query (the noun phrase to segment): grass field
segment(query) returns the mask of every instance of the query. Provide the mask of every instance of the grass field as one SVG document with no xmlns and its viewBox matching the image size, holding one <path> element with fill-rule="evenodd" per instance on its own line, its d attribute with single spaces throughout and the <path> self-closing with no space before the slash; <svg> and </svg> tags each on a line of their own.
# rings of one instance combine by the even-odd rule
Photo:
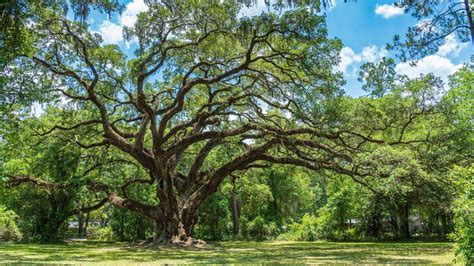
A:
<svg viewBox="0 0 474 266">
<path fill-rule="evenodd" d="M 9 263 L 20 263 L 24 264 L 35 263 L 74 264 L 100 264 L 119 265 L 139 263 L 141 265 L 161 263 L 183 264 L 187 263 L 220 264 L 248 263 L 253 264 L 276 263 L 295 264 L 344 263 L 359 264 L 377 263 L 392 264 L 441 264 L 452 263 L 454 257 L 451 243 L 410 242 L 406 243 L 395 242 L 379 243 L 366 242 L 362 243 L 316 242 L 294 242 L 280 241 L 258 242 L 223 242 L 211 243 L 200 249 L 192 248 L 161 247 L 157 248 L 146 248 L 125 243 L 88 242 L 73 242 L 61 244 L 20 244 L 0 245 L 0 264 Z"/>
</svg>

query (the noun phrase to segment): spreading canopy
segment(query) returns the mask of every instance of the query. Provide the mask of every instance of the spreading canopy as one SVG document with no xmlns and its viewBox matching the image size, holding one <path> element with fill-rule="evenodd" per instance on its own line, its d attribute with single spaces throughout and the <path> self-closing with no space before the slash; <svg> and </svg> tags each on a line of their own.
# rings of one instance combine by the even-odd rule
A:
<svg viewBox="0 0 474 266">
<path fill-rule="evenodd" d="M 420 116 L 434 111 L 434 101 L 423 93 L 436 83 L 434 79 L 422 78 L 411 83 L 397 85 L 398 89 L 391 97 L 401 102 L 395 106 L 381 104 L 382 111 L 365 117 L 356 112 L 371 114 L 371 104 L 354 106 L 345 99 L 340 88 L 343 83 L 341 74 L 332 69 L 339 63 L 340 41 L 328 38 L 324 18 L 314 6 L 302 5 L 293 9 L 266 13 L 251 18 L 239 16 L 240 5 L 232 1 L 197 1 L 149 2 L 149 11 L 140 14 L 134 27 L 125 29 L 126 36 L 138 46 L 134 58 L 127 57 L 115 45 L 102 45 L 100 36 L 92 33 L 81 23 L 72 22 L 54 12 L 45 11 L 30 27 L 32 50 L 15 59 L 2 73 L 8 81 L 5 89 L 13 93 L 5 95 L 4 102 L 14 102 L 18 93 L 33 92 L 42 96 L 44 103 L 58 105 L 59 112 L 67 113 L 68 120 L 45 128 L 35 127 L 38 137 L 60 136 L 83 149 L 99 149 L 111 147 L 132 158 L 150 174 L 148 178 L 124 178 L 122 190 L 133 184 L 155 187 L 158 205 L 148 205 L 126 196 L 111 185 L 97 180 L 90 184 L 91 189 L 105 192 L 111 204 L 134 211 L 156 220 L 161 240 L 186 241 L 196 221 L 196 210 L 219 186 L 226 177 L 245 169 L 265 167 L 267 163 L 291 164 L 315 170 L 325 169 L 348 175 L 364 185 L 364 176 L 371 175 L 354 160 L 359 152 L 371 150 L 377 145 L 406 145 L 428 140 L 423 134 L 405 136 L 406 129 Z M 351 122 L 354 112 L 360 123 Z M 404 86 L 413 86 L 413 90 L 403 91 Z"/>
</svg>

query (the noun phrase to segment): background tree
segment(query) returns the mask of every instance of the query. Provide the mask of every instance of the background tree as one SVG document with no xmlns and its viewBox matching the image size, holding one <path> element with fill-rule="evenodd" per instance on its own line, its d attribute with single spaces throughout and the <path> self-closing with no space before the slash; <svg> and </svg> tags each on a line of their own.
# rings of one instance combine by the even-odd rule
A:
<svg viewBox="0 0 474 266">
<path fill-rule="evenodd" d="M 5 207 L 4 206 L 0 206 L 0 241 L 3 242 L 16 242 L 21 240 L 22 238 L 22 234 L 17 224 L 18 216 L 16 213 L 11 210 L 9 210 Z"/>
<path fill-rule="evenodd" d="M 1 67 L 7 61 L 13 58 L 18 54 L 27 53 L 32 49 L 31 44 L 31 36 L 28 31 L 28 23 L 35 23 L 43 11 L 52 9 L 58 13 L 62 13 L 65 18 L 69 11 L 72 11 L 73 16 L 84 23 L 92 8 L 102 12 L 106 12 L 110 17 L 113 12 L 120 12 L 124 7 L 115 0 L 74 0 L 70 1 L 64 0 L 7 0 L 0 3 L 0 48 L 2 52 L 0 56 Z"/>
<path fill-rule="evenodd" d="M 474 262 L 474 234 L 473 230 L 474 218 L 474 212 L 473 208 L 474 200 L 474 190 L 473 179 L 472 177 L 474 173 L 472 165 L 465 167 L 455 167 L 451 173 L 457 181 L 458 189 L 458 195 L 453 205 L 453 210 L 455 215 L 454 219 L 455 223 L 455 231 L 451 237 L 457 242 L 456 252 L 462 260 L 468 264 Z"/>
<path fill-rule="evenodd" d="M 405 9 L 405 12 L 409 13 L 419 21 L 415 26 L 409 27 L 405 39 L 400 38 L 398 35 L 394 37 L 393 45 L 389 45 L 389 48 L 396 48 L 400 52 L 399 57 L 404 61 L 413 59 L 416 60 L 437 52 L 439 47 L 444 43 L 447 36 L 454 35 L 458 37 L 462 41 L 471 41 L 474 46 L 474 22 L 472 14 L 472 10 L 473 6 L 472 1 L 468 0 L 457 1 L 453 0 L 440 1 L 436 0 L 405 0 L 394 3 L 398 6 Z"/>
<path fill-rule="evenodd" d="M 46 138 L 39 136 L 32 138 L 36 133 L 29 127 L 34 127 L 41 123 L 54 123 L 62 119 L 46 114 L 39 119 L 34 117 L 23 119 L 21 126 L 14 134 L 3 135 L 1 151 L 7 159 L 2 163 L 1 168 L 2 179 L 6 177 L 6 182 L 2 182 L 2 192 L 5 204 L 10 208 L 15 210 L 21 218 L 19 225 L 25 233 L 25 240 L 37 240 L 43 242 L 47 242 L 60 240 L 69 219 L 76 215 L 87 214 L 91 211 L 101 207 L 108 201 L 102 192 L 98 192 L 89 189 L 89 184 L 101 173 L 97 171 L 112 161 L 107 161 L 107 157 L 97 158 L 97 155 L 81 151 L 78 147 L 62 140 L 60 136 L 51 135 Z"/>
</svg>

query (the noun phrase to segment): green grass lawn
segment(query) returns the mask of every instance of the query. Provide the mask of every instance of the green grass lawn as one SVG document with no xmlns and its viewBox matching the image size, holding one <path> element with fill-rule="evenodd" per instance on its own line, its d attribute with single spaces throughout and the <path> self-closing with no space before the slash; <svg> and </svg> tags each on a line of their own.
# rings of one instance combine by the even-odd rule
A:
<svg viewBox="0 0 474 266">
<path fill-rule="evenodd" d="M 417 264 L 441 264 L 452 263 L 454 257 L 451 243 L 412 242 L 387 242 L 379 243 L 365 242 L 361 243 L 317 242 L 297 242 L 279 241 L 257 242 L 223 242 L 211 243 L 200 249 L 192 248 L 180 248 L 167 246 L 156 248 L 147 248 L 126 243 L 109 243 L 88 241 L 86 242 L 73 242 L 61 244 L 20 244 L 0 245 L 0 264 L 9 263 L 40 263 L 69 264 L 73 263 L 86 264 L 109 264 L 118 265 L 139 263 L 144 265 L 155 263 L 163 264 L 167 263 L 180 264 L 188 263 L 223 264 L 245 263 L 256 264 L 270 263 L 301 264 L 338 263 L 352 263 Z"/>
</svg>

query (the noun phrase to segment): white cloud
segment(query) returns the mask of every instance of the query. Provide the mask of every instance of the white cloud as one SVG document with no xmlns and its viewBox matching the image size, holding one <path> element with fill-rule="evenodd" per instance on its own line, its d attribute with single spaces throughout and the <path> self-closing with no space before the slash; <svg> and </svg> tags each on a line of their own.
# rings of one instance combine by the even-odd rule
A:
<svg viewBox="0 0 474 266">
<path fill-rule="evenodd" d="M 248 6 L 242 3 L 242 7 L 238 15 L 240 17 L 250 17 L 257 16 L 268 11 L 273 9 L 271 5 L 270 6 L 266 4 L 263 0 L 255 0 L 257 1 L 252 1 L 252 4 Z"/>
<path fill-rule="evenodd" d="M 114 23 L 109 20 L 104 20 L 99 28 L 99 32 L 102 36 L 105 44 L 116 44 L 124 40 L 122 30 L 124 25 L 130 27 L 134 25 L 137 20 L 137 15 L 141 12 L 147 11 L 148 7 L 143 0 L 134 0 L 128 4 L 127 4 L 126 8 L 119 18 L 119 23 Z M 126 46 L 129 47 L 130 43 L 126 43 Z"/>
<path fill-rule="evenodd" d="M 90 16 L 88 16 L 86 20 L 86 21 L 89 25 L 94 23 L 95 20 Z"/>
<path fill-rule="evenodd" d="M 345 72 L 348 66 L 350 65 L 357 60 L 358 57 L 353 50 L 349 47 L 343 47 L 340 54 L 341 60 L 341 61 L 339 64 L 338 69 L 343 72 Z"/>
<path fill-rule="evenodd" d="M 336 7 L 337 1 L 335 0 L 329 0 L 328 3 L 329 1 L 328 10 L 330 11 Z"/>
<path fill-rule="evenodd" d="M 144 12 L 148 10 L 148 6 L 145 4 L 143 0 L 133 0 L 133 1 L 129 3 L 126 7 L 125 11 L 122 14 L 120 18 L 121 25 L 130 27 L 134 25 L 137 20 L 137 16 L 140 12 Z"/>
<path fill-rule="evenodd" d="M 105 44 L 116 44 L 122 41 L 123 40 L 122 27 L 118 25 L 107 20 L 103 21 L 99 28 L 99 32 L 103 39 Z"/>
<path fill-rule="evenodd" d="M 432 32 L 436 30 L 436 26 L 433 24 L 431 19 L 423 19 L 414 26 L 423 33 L 427 33 Z"/>
<path fill-rule="evenodd" d="M 427 56 L 418 61 L 415 66 L 411 66 L 412 62 L 398 63 L 395 69 L 398 73 L 406 75 L 411 78 L 415 78 L 422 74 L 426 74 L 431 73 L 442 78 L 446 83 L 448 80 L 448 76 L 454 73 L 464 65 L 462 63 L 454 64 L 451 59 L 458 57 L 463 49 L 469 48 L 469 43 L 467 42 L 463 43 L 458 40 L 455 35 L 448 35 L 445 39 L 445 43 L 439 47 L 438 53 Z"/>
<path fill-rule="evenodd" d="M 448 76 L 452 74 L 462 67 L 462 64 L 453 64 L 449 59 L 436 54 L 427 56 L 417 62 L 416 66 L 411 66 L 410 62 L 400 63 L 394 68 L 398 73 L 406 75 L 410 78 L 416 78 L 421 74 L 425 74 L 432 73 L 436 76 L 440 77 L 446 82 Z"/>
<path fill-rule="evenodd" d="M 42 104 L 37 102 L 33 102 L 31 106 L 30 107 L 31 115 L 34 117 L 40 117 L 45 113 L 45 109 L 43 105 Z"/>
<path fill-rule="evenodd" d="M 383 58 L 382 57 L 386 56 L 388 52 L 387 51 L 386 49 L 382 48 L 379 49 L 377 46 L 373 45 L 372 46 L 364 47 L 361 54 L 362 60 L 362 61 L 371 62 L 376 62 Z"/>
<path fill-rule="evenodd" d="M 249 1 L 250 5 L 244 4 L 248 1 L 239 1 L 243 4 L 241 4 L 241 8 L 238 15 L 240 19 L 240 17 L 250 17 L 257 16 L 263 13 L 267 13 L 269 11 L 277 11 L 273 5 L 273 4 L 277 2 L 273 0 L 268 4 L 263 0 L 253 0 Z M 326 9 L 322 10 L 329 12 L 335 8 L 337 4 L 337 0 L 327 0 L 328 4 Z M 289 7 L 285 7 L 284 10 L 288 10 Z M 288 3 L 288 5 L 290 1 L 286 2 L 285 0 L 284 3 Z"/>
<path fill-rule="evenodd" d="M 448 35 L 445 39 L 445 43 L 441 46 L 439 48 L 437 54 L 443 57 L 448 56 L 452 56 L 457 57 L 461 51 L 465 48 L 469 46 L 468 42 L 463 43 L 458 41 L 455 35 L 451 34 L 452 35 Z"/>
<path fill-rule="evenodd" d="M 384 18 L 387 19 L 392 17 L 399 16 L 404 14 L 404 9 L 396 6 L 394 5 L 387 5 L 389 4 L 379 5 L 377 4 L 375 9 L 375 13 L 378 15 L 380 15 Z"/>
<path fill-rule="evenodd" d="M 338 71 L 346 72 L 348 67 L 353 64 L 357 64 L 358 65 L 365 62 L 377 62 L 387 55 L 387 50 L 383 48 L 379 48 L 373 44 L 372 46 L 364 47 L 360 53 L 355 53 L 350 47 L 346 47 L 342 48 L 340 53 L 341 61 L 338 67 Z"/>
</svg>

